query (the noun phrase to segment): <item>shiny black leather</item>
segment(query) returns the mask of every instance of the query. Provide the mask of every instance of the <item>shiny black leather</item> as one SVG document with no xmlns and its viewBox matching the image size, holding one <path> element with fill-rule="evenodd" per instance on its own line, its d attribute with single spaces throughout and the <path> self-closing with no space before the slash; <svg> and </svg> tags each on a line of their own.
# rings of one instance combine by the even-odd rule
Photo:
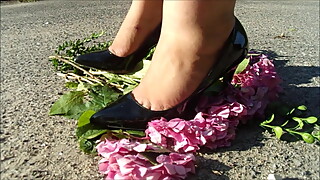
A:
<svg viewBox="0 0 320 180">
<path fill-rule="evenodd" d="M 133 70 L 137 63 L 140 61 L 147 55 L 151 48 L 155 47 L 158 41 L 160 34 L 161 29 L 161 25 L 159 25 L 150 35 L 143 44 L 140 48 L 130 55 L 125 57 L 119 57 L 113 54 L 108 50 L 98 51 L 78 56 L 75 58 L 75 62 L 85 66 L 116 73 L 127 73 Z"/>
<path fill-rule="evenodd" d="M 189 113 L 190 107 L 187 107 L 191 104 L 195 105 L 195 103 L 191 103 L 203 91 L 237 65 L 244 59 L 248 51 L 248 40 L 245 31 L 240 22 L 236 18 L 236 22 L 234 28 L 221 52 L 219 60 L 217 62 L 210 71 L 207 76 L 194 93 L 187 99 L 173 108 L 163 111 L 153 111 L 145 108 L 136 101 L 131 93 L 127 94 L 111 105 L 103 109 L 96 113 L 90 118 L 90 122 L 101 127 L 108 128 L 139 129 L 145 129 L 148 122 L 153 119 L 163 117 L 169 119 L 177 117 L 186 119 L 195 115 Z"/>
<path fill-rule="evenodd" d="M 173 118 L 179 113 L 176 107 L 168 110 L 162 111 L 153 111 L 145 108 L 138 103 L 137 103 L 131 93 L 129 93 L 120 98 L 118 101 L 94 114 L 90 119 L 90 122 L 101 127 L 110 128 L 114 128 L 119 129 L 117 128 L 130 129 L 146 129 L 146 123 L 154 118 L 160 117 Z"/>
</svg>

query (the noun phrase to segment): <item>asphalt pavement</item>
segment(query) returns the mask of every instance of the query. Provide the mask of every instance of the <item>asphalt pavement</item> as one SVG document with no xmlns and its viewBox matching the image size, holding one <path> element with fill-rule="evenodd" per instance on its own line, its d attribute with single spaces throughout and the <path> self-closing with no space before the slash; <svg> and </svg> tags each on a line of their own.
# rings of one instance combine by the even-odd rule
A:
<svg viewBox="0 0 320 180">
<path fill-rule="evenodd" d="M 94 32 L 105 30 L 108 34 L 108 39 L 113 39 L 130 5 L 130 1 L 61 1 L 43 1 L 28 3 L 1 3 L 1 128 L 0 132 L 1 164 L 0 171 L 2 179 L 102 179 L 97 170 L 97 163 L 99 158 L 83 154 L 77 146 L 74 130 L 77 122 L 65 118 L 48 116 L 49 107 L 59 98 L 59 94 L 65 92 L 64 80 L 57 76 L 51 64 L 48 60 L 48 56 L 53 55 L 56 47 L 65 41 L 85 37 Z M 283 80 L 284 91 L 280 98 L 285 102 L 298 105 L 303 104 L 310 108 L 310 114 L 320 116 L 319 60 L 319 1 L 279 0 L 275 1 L 249 0 L 238 0 L 236 8 L 236 14 L 246 29 L 250 43 L 250 48 L 267 54 L 274 59 L 279 73 Z M 320 149 L 318 145 L 301 142 L 289 142 L 279 141 L 273 136 L 252 125 L 240 129 L 236 140 L 231 147 L 211 152 L 204 153 L 199 159 L 200 165 L 197 174 L 192 178 L 205 179 L 266 179 L 269 174 L 273 173 L 288 179 L 320 179 L 319 163 Z"/>
</svg>

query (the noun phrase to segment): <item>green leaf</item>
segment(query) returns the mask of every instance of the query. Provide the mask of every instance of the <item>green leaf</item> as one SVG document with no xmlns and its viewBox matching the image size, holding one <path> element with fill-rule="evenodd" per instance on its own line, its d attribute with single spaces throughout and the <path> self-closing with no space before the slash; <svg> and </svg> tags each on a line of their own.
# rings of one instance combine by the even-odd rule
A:
<svg viewBox="0 0 320 180">
<path fill-rule="evenodd" d="M 83 101 L 84 93 L 80 91 L 71 91 L 66 94 L 62 95 L 59 100 L 54 103 L 50 110 L 49 115 L 62 115 L 67 114 L 70 110 L 76 106 L 82 105 L 83 103 Z"/>
<path fill-rule="evenodd" d="M 118 99 L 120 95 L 120 93 L 118 93 L 113 90 L 107 86 L 95 86 L 97 87 L 92 87 L 92 89 L 90 91 L 89 96 L 91 99 L 91 101 L 86 104 L 87 108 L 88 109 L 97 111 L 107 106 Z"/>
<path fill-rule="evenodd" d="M 286 114 L 289 115 L 294 114 L 292 113 L 296 110 L 295 109 L 296 108 L 291 109 L 291 111 Z"/>
<path fill-rule="evenodd" d="M 318 121 L 317 117 L 311 116 L 310 117 L 304 118 L 300 118 L 301 120 L 306 122 L 310 124 L 313 124 L 317 122 Z"/>
<path fill-rule="evenodd" d="M 113 129 L 115 130 L 110 130 L 110 132 L 115 133 L 123 133 L 123 130 L 121 129 Z"/>
<path fill-rule="evenodd" d="M 145 137 L 145 132 L 143 131 L 130 130 L 126 130 L 126 132 L 133 136 Z"/>
<path fill-rule="evenodd" d="M 303 132 L 304 133 L 299 133 L 299 134 L 305 142 L 310 143 L 308 144 L 312 144 L 315 140 L 313 136 L 311 134 Z"/>
<path fill-rule="evenodd" d="M 279 139 L 280 139 L 283 133 L 283 132 L 282 128 L 278 126 L 275 126 L 272 128 L 275 133 L 276 137 Z"/>
<path fill-rule="evenodd" d="M 307 107 L 305 105 L 301 105 L 297 107 L 297 109 L 303 111 L 307 110 Z"/>
<path fill-rule="evenodd" d="M 286 126 L 289 122 L 289 120 L 285 121 L 281 126 L 282 127 Z"/>
<path fill-rule="evenodd" d="M 67 113 L 63 115 L 64 117 L 72 119 L 79 119 L 79 118 L 83 112 L 87 110 L 87 109 L 86 105 L 82 103 L 83 104 L 79 104 L 72 107 L 70 109 Z"/>
<path fill-rule="evenodd" d="M 129 138 L 126 136 L 126 135 L 121 132 L 122 133 L 117 133 L 111 134 L 114 136 L 118 138 L 119 139 Z"/>
<path fill-rule="evenodd" d="M 151 49 L 150 50 L 148 54 L 144 59 L 145 60 L 151 60 L 151 58 L 153 55 L 156 48 L 154 47 Z"/>
<path fill-rule="evenodd" d="M 91 124 L 87 124 L 77 128 L 76 131 L 76 135 L 78 138 L 91 139 L 95 138 L 107 132 L 107 130 L 97 126 Z"/>
<path fill-rule="evenodd" d="M 297 117 L 292 117 L 293 120 L 297 122 L 298 122 L 298 124 L 296 128 L 298 128 L 302 129 L 304 125 L 304 124 L 301 118 Z"/>
<path fill-rule="evenodd" d="M 88 89 L 84 83 L 82 82 L 80 82 L 77 87 L 77 91 L 88 91 Z"/>
<path fill-rule="evenodd" d="M 127 86 L 125 89 L 124 87 L 123 95 L 127 94 L 131 92 L 132 92 L 132 90 L 137 86 L 135 85 L 131 85 Z"/>
<path fill-rule="evenodd" d="M 117 93 L 113 90 L 107 86 L 104 86 L 99 94 L 99 95 L 103 97 L 104 108 L 105 107 L 107 106 L 118 99 L 120 95 L 121 94 Z"/>
<path fill-rule="evenodd" d="M 249 58 L 245 58 L 237 67 L 235 71 L 235 74 L 238 74 L 244 71 L 247 67 L 250 61 Z"/>
<path fill-rule="evenodd" d="M 270 118 L 262 122 L 262 124 L 267 124 L 271 123 L 274 119 L 275 115 L 273 114 L 269 117 Z"/>
<path fill-rule="evenodd" d="M 76 89 L 78 87 L 78 83 L 72 82 L 66 82 L 65 87 L 69 88 L 70 89 Z"/>
<path fill-rule="evenodd" d="M 90 117 L 94 114 L 95 114 L 96 111 L 90 110 L 85 111 L 83 114 L 82 114 L 78 120 L 78 127 L 81 127 L 85 125 L 90 123 Z"/>
<path fill-rule="evenodd" d="M 108 130 L 109 133 L 110 131 L 110 133 L 113 137 L 117 137 L 118 139 L 129 138 L 124 134 L 122 129 L 118 129 L 116 130 Z"/>
<path fill-rule="evenodd" d="M 86 153 L 87 153 L 91 154 L 96 153 L 95 144 L 96 143 L 92 140 L 85 139 L 81 138 L 79 141 L 79 143 L 80 149 Z"/>
<path fill-rule="evenodd" d="M 312 134 L 314 138 L 316 138 L 319 142 L 320 140 L 320 131 L 314 131 Z"/>
<path fill-rule="evenodd" d="M 90 91 L 89 96 L 91 99 L 90 103 L 88 103 L 88 107 L 93 110 L 96 110 L 92 108 L 90 107 L 93 106 L 97 105 L 102 108 L 104 105 L 104 97 L 100 95 L 100 92 L 98 91 Z"/>
</svg>

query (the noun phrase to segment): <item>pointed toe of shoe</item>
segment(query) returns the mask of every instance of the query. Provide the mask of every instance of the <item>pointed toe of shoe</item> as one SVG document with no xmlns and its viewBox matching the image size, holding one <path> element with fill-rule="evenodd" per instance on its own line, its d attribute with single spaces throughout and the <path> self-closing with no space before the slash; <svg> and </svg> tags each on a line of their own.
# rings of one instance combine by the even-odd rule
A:
<svg viewBox="0 0 320 180">
<path fill-rule="evenodd" d="M 93 62 L 92 58 L 93 60 L 92 54 L 86 54 L 82 55 L 75 57 L 74 61 L 79 64 L 86 66 L 93 67 L 95 67 L 95 62 Z"/>
<path fill-rule="evenodd" d="M 97 69 L 109 71 L 115 73 L 127 73 L 132 71 L 137 64 L 139 62 L 148 54 L 151 48 L 155 47 L 159 39 L 161 30 L 161 23 L 147 39 L 137 51 L 125 57 L 119 57 L 115 55 L 107 49 L 88 53 L 89 54 L 80 55 L 75 58 L 75 62 L 81 65 Z"/>
<path fill-rule="evenodd" d="M 110 115 L 114 114 L 107 109 L 105 109 L 98 112 L 91 116 L 90 120 L 90 124 L 91 123 L 100 127 L 106 128 L 117 127 L 122 125 L 116 122 L 120 122 L 113 119 L 115 118 Z"/>
<path fill-rule="evenodd" d="M 79 64 L 84 66 L 99 69 L 105 69 L 103 65 L 104 65 L 103 62 L 105 58 L 102 52 L 92 52 L 94 53 L 90 53 L 82 55 L 76 57 L 74 61 Z"/>
<path fill-rule="evenodd" d="M 82 57 L 80 56 L 76 56 L 78 57 L 75 57 L 74 61 L 79 64 L 83 65 L 86 64 L 86 60 Z"/>
<path fill-rule="evenodd" d="M 111 53 L 107 50 L 102 50 L 104 51 L 98 51 L 82 55 L 80 55 L 75 58 L 75 62 L 81 65 L 97 69 L 109 71 L 114 72 L 124 72 L 128 71 L 129 67 L 127 67 L 128 62 L 127 62 L 129 58 L 123 57 L 119 57 Z"/>
</svg>

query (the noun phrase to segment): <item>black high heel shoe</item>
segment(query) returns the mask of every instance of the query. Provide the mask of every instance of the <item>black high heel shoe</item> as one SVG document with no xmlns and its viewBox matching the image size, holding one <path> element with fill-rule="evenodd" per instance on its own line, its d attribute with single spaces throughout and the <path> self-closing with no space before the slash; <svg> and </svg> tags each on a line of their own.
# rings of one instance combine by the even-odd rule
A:
<svg viewBox="0 0 320 180">
<path fill-rule="evenodd" d="M 161 28 L 161 23 L 147 38 L 145 42 L 142 44 L 140 48 L 130 55 L 129 55 L 125 57 L 119 57 L 115 55 L 107 49 L 108 50 L 98 51 L 78 56 L 75 58 L 75 62 L 85 66 L 108 71 L 115 73 L 126 73 L 131 72 L 139 61 L 140 61 L 147 55 L 151 48 L 155 47 L 159 39 Z"/>
<path fill-rule="evenodd" d="M 114 129 L 112 128 L 134 129 L 145 129 L 148 122 L 154 119 L 162 117 L 169 119 L 175 118 L 177 117 L 185 119 L 191 117 L 186 110 L 186 105 L 192 104 L 188 102 L 194 99 L 214 82 L 225 75 L 230 71 L 244 59 L 248 51 L 248 40 L 245 31 L 240 22 L 236 19 L 235 25 L 233 30 L 226 42 L 225 46 L 221 52 L 219 60 L 217 62 L 210 71 L 207 76 L 192 95 L 181 103 L 170 109 L 162 111 L 152 111 L 142 106 L 136 101 L 131 93 L 127 94 L 111 105 L 99 111 L 90 118 L 90 122 L 101 127 Z"/>
</svg>

